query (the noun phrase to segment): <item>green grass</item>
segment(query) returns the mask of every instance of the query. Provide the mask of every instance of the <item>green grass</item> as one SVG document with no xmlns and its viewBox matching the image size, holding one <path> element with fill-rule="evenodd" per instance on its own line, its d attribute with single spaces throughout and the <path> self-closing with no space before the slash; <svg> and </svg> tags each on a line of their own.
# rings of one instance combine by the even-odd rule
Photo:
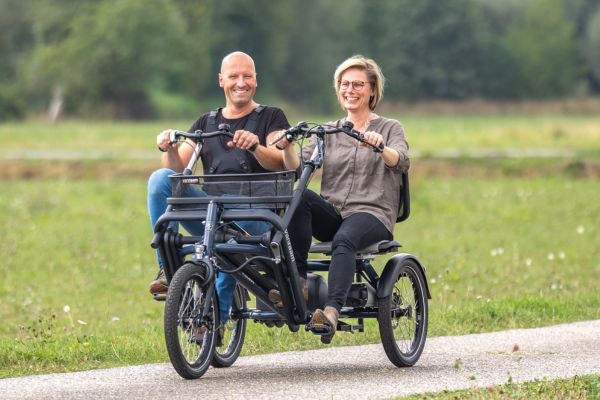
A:
<svg viewBox="0 0 600 400">
<path fill-rule="evenodd" d="M 600 115 L 566 115 L 562 114 L 542 115 L 463 115 L 459 117 L 440 115 L 405 115 L 399 114 L 391 116 L 403 122 L 411 149 L 425 155 L 448 149 L 468 150 L 481 149 L 525 149 L 536 148 L 562 150 L 569 150 L 583 156 L 600 157 Z M 164 121 L 137 123 L 89 122 L 68 121 L 50 125 L 44 121 L 32 121 L 26 124 L 18 123 L 8 123 L 0 124 L 0 139 L 3 144 L 2 151 L 30 149 L 34 150 L 53 149 L 84 149 L 107 150 L 127 154 L 133 149 L 155 150 L 155 135 L 165 128 L 188 129 L 192 121 Z M 313 116 L 301 115 L 297 116 L 290 114 L 289 121 L 294 124 L 301 120 L 323 123 L 341 116 Z"/>
<path fill-rule="evenodd" d="M 153 251 L 148 247 L 151 237 L 145 208 L 143 180 L 83 180 L 0 181 L 0 223 L 6 228 L 0 246 L 4 258 L 0 268 L 3 278 L 0 282 L 0 377 L 39 373 L 167 361 L 162 332 L 162 303 L 153 302 L 147 292 L 147 284 L 155 272 Z M 489 331 L 508 328 L 541 326 L 562 322 L 600 318 L 600 295 L 596 289 L 600 274 L 600 229 L 596 217 L 599 213 L 597 181 L 554 178 L 474 180 L 431 178 L 413 180 L 413 205 L 411 219 L 397 226 L 396 238 L 405 246 L 403 250 L 417 255 L 426 267 L 433 299 L 430 304 L 430 336 Z M 292 333 L 285 329 L 270 329 L 251 322 L 243 354 L 248 354 L 322 347 L 317 337 L 303 331 Z M 368 321 L 367 332 L 358 334 L 341 333 L 334 338 L 333 345 L 379 343 L 375 321 Z M 379 269 L 387 261 L 383 258 L 377 261 Z"/>
<path fill-rule="evenodd" d="M 455 391 L 446 391 L 439 393 L 428 393 L 403 397 L 395 398 L 395 400 L 461 400 L 474 399 L 485 400 L 524 399 L 535 400 L 558 399 L 596 399 L 600 398 L 600 376 L 596 375 L 589 375 L 585 376 L 577 376 L 567 379 L 550 380 L 546 379 L 518 384 L 509 381 L 509 382 L 503 385 L 496 385 L 484 388 L 476 388 L 467 390 Z"/>
</svg>

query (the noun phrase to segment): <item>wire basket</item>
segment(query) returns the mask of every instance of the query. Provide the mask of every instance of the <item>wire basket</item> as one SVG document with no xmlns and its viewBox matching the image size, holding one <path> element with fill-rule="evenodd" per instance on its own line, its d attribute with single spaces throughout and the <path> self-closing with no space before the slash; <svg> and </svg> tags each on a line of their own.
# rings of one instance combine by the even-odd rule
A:
<svg viewBox="0 0 600 400">
<path fill-rule="evenodd" d="M 180 174 L 170 175 L 173 198 L 182 199 L 179 203 L 205 205 L 212 201 L 218 202 L 226 208 L 264 208 L 276 210 L 281 210 L 286 208 L 291 200 L 296 175 L 294 171 L 243 174 L 184 175 Z"/>
</svg>

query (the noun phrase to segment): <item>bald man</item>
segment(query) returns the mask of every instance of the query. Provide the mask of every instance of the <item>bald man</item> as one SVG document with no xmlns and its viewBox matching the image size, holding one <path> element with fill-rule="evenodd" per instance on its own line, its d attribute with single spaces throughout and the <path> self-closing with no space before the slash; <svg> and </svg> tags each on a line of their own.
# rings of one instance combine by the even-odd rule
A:
<svg viewBox="0 0 600 400">
<path fill-rule="evenodd" d="M 217 83 L 223 90 L 225 98 L 225 106 L 203 114 L 192 125 L 189 131 L 215 131 L 220 123 L 228 124 L 235 136 L 228 141 L 222 136 L 204 140 L 200 155 L 203 167 L 204 174 L 247 173 L 257 173 L 284 170 L 282 152 L 273 145 L 268 145 L 280 130 L 289 128 L 289 123 L 283 111 L 276 107 L 260 105 L 254 99 L 258 85 L 254 61 L 248 54 L 237 51 L 223 57 Z M 170 128 L 158 134 L 156 140 L 158 148 L 162 153 L 162 168 L 152 173 L 149 179 L 147 203 L 152 228 L 166 209 L 167 205 L 166 199 L 172 195 L 169 175 L 182 172 L 191 158 L 194 150 L 194 143 L 169 143 Z M 235 280 L 227 274 L 219 273 L 217 284 L 222 324 L 228 320 L 235 284 Z M 150 283 L 149 291 L 156 298 L 164 298 L 169 288 L 163 270 L 161 256 L 157 253 L 159 272 L 156 279 Z M 261 234 L 270 228 L 264 222 L 239 221 L 239 225 L 251 234 Z M 204 226 L 196 221 L 190 222 L 186 221 L 181 223 L 191 235 L 203 235 Z"/>
</svg>

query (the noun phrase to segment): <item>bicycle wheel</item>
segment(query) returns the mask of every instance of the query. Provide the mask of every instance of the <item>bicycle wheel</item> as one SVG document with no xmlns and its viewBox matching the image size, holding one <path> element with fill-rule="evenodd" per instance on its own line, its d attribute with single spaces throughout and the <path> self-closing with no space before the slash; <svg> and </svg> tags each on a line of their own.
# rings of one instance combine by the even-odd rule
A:
<svg viewBox="0 0 600 400">
<path fill-rule="evenodd" d="M 217 337 L 216 330 L 218 319 L 218 308 L 214 288 L 211 296 L 207 299 L 207 290 L 215 283 L 206 284 L 206 273 L 208 266 L 201 264 L 187 263 L 177 270 L 170 283 L 165 306 L 164 327 L 166 346 L 171 363 L 178 374 L 187 379 L 195 379 L 201 377 L 209 368 L 213 355 Z M 209 311 L 206 316 L 202 317 L 202 312 L 206 305 Z"/>
<path fill-rule="evenodd" d="M 212 365 L 217 368 L 230 367 L 237 359 L 241 351 L 245 339 L 247 319 L 236 317 L 238 311 L 246 309 L 246 294 L 244 290 L 240 285 L 236 285 L 233 295 L 234 295 L 230 319 L 224 325 L 224 330 L 220 333 L 223 335 L 222 340 L 222 345 L 215 348 L 215 352 L 212 361 Z"/>
<path fill-rule="evenodd" d="M 384 298 L 378 299 L 378 322 L 381 340 L 386 354 L 391 362 L 398 367 L 406 367 L 413 366 L 419 358 L 424 348 L 427 333 L 428 315 L 428 301 L 424 277 L 420 269 L 414 260 L 409 259 L 404 261 L 398 270 L 393 289 L 392 294 Z"/>
</svg>

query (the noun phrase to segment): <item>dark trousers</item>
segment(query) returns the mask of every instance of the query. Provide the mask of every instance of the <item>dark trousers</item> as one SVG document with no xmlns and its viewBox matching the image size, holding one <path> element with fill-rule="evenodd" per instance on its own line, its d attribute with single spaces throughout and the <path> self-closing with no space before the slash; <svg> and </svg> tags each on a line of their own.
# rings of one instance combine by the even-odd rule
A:
<svg viewBox="0 0 600 400">
<path fill-rule="evenodd" d="M 377 218 L 370 214 L 362 212 L 354 214 L 344 219 L 338 214 L 333 205 L 312 191 L 308 190 L 304 193 L 302 200 L 293 216 L 288 229 L 297 265 L 301 276 L 306 276 L 308 253 L 313 235 L 318 241 L 332 241 L 332 253 L 328 281 L 328 299 L 325 306 L 332 306 L 339 310 L 345 303 L 348 292 L 354 279 L 355 264 L 355 252 L 381 240 L 392 240 L 392 235 L 387 229 Z"/>
</svg>

